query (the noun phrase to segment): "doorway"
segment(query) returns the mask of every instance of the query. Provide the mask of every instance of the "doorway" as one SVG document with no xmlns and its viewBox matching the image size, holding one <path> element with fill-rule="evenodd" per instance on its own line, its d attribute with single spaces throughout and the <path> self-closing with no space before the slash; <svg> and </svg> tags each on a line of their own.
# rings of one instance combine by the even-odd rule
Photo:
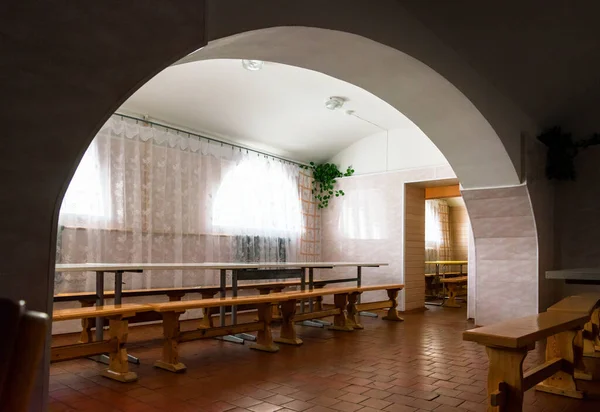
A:
<svg viewBox="0 0 600 412">
<path fill-rule="evenodd" d="M 466 207 L 461 195 L 459 182 L 455 181 L 431 181 L 407 184 L 405 190 L 406 205 L 405 210 L 405 283 L 415 289 L 422 287 L 422 293 L 412 293 L 412 299 L 422 301 L 421 305 L 430 308 L 435 306 L 459 310 L 467 310 L 467 317 L 472 317 L 469 301 L 474 302 L 470 293 L 474 293 L 474 289 L 469 286 L 474 280 L 469 269 L 473 259 L 473 240 L 470 223 Z"/>
</svg>

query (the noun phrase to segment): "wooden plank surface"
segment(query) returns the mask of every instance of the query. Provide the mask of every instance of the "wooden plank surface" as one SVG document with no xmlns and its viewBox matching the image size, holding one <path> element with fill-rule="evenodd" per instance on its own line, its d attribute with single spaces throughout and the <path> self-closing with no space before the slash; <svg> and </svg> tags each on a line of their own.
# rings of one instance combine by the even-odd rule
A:
<svg viewBox="0 0 600 412">
<path fill-rule="evenodd" d="M 89 343 L 82 343 L 70 345 L 54 347 L 51 348 L 51 356 L 50 361 L 53 362 L 62 361 L 107 353 L 116 351 L 118 346 L 118 341 L 114 339 L 104 341 Z"/>
<path fill-rule="evenodd" d="M 531 345 L 538 341 L 560 332 L 575 328 L 582 328 L 585 323 L 590 320 L 590 315 L 583 315 L 575 313 L 555 312 L 546 312 L 539 314 L 506 321 L 483 327 L 469 330 L 463 332 L 463 340 L 476 342 L 488 346 L 494 346 L 510 348 L 523 348 Z"/>
<path fill-rule="evenodd" d="M 440 280 L 442 284 L 443 283 L 447 284 L 450 283 L 466 283 L 468 279 L 468 277 L 466 276 L 459 276 L 461 277 L 457 277 L 445 278 Z"/>
<path fill-rule="evenodd" d="M 404 285 L 398 284 L 391 284 L 389 285 L 376 285 L 360 287 L 325 288 L 310 290 L 274 293 L 266 295 L 258 295 L 218 298 L 160 303 L 153 303 L 147 304 L 154 310 L 159 312 L 182 311 L 201 308 L 216 307 L 227 305 L 258 304 L 263 303 L 272 303 L 289 300 L 301 300 L 321 296 L 348 293 L 360 291 L 361 292 L 392 289 L 402 289 Z"/>
<path fill-rule="evenodd" d="M 586 313 L 591 314 L 600 301 L 600 293 L 587 293 L 578 295 L 565 298 L 548 308 L 548 311 L 556 311 L 580 313 Z"/>
<path fill-rule="evenodd" d="M 374 267 L 387 266 L 389 263 L 381 262 L 275 262 L 253 263 L 232 263 L 207 262 L 203 263 L 101 263 L 67 264 L 57 264 L 55 267 L 56 272 L 70 272 L 103 271 L 107 272 L 114 271 L 121 271 L 160 270 L 222 270 L 259 269 L 294 268 L 322 268 L 345 267 Z"/>
<path fill-rule="evenodd" d="M 150 311 L 153 309 L 150 306 L 141 304 L 122 304 L 118 305 L 107 305 L 99 307 L 85 307 L 56 310 L 53 312 L 52 321 L 63 321 L 75 319 L 98 317 L 105 317 L 119 315 L 125 315 L 132 316 L 140 312 Z"/>
</svg>

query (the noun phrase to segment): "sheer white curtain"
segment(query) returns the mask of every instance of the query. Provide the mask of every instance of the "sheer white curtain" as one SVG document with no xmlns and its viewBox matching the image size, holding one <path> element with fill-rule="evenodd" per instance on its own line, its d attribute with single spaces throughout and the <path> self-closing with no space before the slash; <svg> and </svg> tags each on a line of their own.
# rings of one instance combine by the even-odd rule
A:
<svg viewBox="0 0 600 412">
<path fill-rule="evenodd" d="M 113 116 L 96 136 L 81 162 L 64 199 L 60 213 L 57 262 L 64 263 L 107 262 L 176 262 L 292 261 L 297 260 L 298 245 L 302 229 L 302 218 L 298 187 L 299 167 L 279 160 L 193 137 L 155 126 L 149 127 L 135 121 Z M 167 273 L 154 271 L 147 273 L 126 275 L 127 288 L 139 288 L 215 284 L 218 274 L 180 271 Z M 56 278 L 56 292 L 93 289 L 93 278 L 65 274 Z"/>
<path fill-rule="evenodd" d="M 425 201 L 426 212 L 425 227 L 426 261 L 445 260 L 449 260 L 451 256 L 450 228 L 449 219 L 449 207 L 446 201 L 442 199 L 435 199 Z M 435 265 L 426 265 L 426 273 L 435 273 Z"/>
</svg>

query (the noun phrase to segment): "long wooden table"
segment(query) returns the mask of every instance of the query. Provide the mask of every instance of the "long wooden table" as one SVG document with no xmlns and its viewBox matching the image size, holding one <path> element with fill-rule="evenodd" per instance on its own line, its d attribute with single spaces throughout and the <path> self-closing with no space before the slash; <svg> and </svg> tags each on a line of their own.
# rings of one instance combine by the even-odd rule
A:
<svg viewBox="0 0 600 412">
<path fill-rule="evenodd" d="M 356 277 L 340 279 L 320 280 L 318 284 L 356 281 L 358 287 L 362 285 L 362 268 L 387 266 L 387 263 L 379 262 L 275 262 L 253 263 L 229 263 L 207 262 L 203 263 L 95 263 L 73 264 L 56 264 L 56 272 L 96 272 L 96 305 L 101 307 L 104 303 L 104 274 L 109 273 L 114 273 L 114 304 L 122 304 L 122 279 L 123 273 L 141 273 L 147 270 L 220 270 L 220 297 L 226 297 L 226 285 L 227 271 L 232 271 L 233 295 L 237 296 L 237 281 L 243 279 L 264 280 L 288 278 L 299 278 L 301 282 L 301 289 L 306 290 L 306 275 L 308 271 L 308 289 L 314 289 L 314 269 L 329 269 L 343 267 L 357 267 Z M 103 319 L 99 317 L 96 321 L 96 339 L 102 339 L 103 327 Z M 225 326 L 225 307 L 220 310 L 221 326 Z M 232 321 L 236 321 L 236 309 L 232 307 Z"/>
</svg>

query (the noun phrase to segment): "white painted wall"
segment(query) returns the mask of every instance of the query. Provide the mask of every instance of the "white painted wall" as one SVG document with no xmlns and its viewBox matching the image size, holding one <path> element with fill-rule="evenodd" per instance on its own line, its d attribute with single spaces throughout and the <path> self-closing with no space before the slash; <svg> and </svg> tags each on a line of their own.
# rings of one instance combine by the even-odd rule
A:
<svg viewBox="0 0 600 412">
<path fill-rule="evenodd" d="M 409 128 L 395 129 L 388 131 L 382 131 L 364 138 L 347 147 L 332 158 L 330 162 L 337 164 L 340 168 L 345 170 L 347 166 L 352 165 L 357 175 L 389 171 L 441 166 L 448 165 L 448 161 L 439 150 L 423 132 L 418 127 L 414 126 Z"/>
</svg>

